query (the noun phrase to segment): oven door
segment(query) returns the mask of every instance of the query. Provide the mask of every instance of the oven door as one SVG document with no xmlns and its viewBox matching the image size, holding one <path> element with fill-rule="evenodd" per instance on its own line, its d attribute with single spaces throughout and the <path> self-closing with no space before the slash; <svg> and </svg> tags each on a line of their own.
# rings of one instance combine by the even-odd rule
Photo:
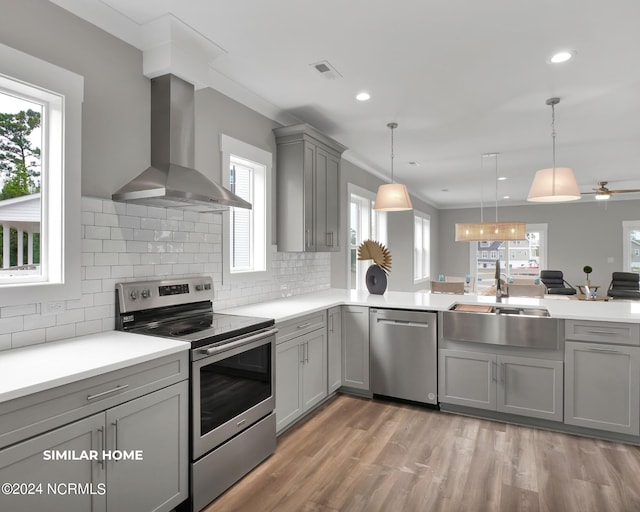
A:
<svg viewBox="0 0 640 512">
<path fill-rule="evenodd" d="M 274 369 L 275 357 L 275 334 L 278 330 L 273 328 L 263 332 L 241 337 L 221 346 L 208 348 L 196 349 L 193 357 L 199 359 L 192 361 L 192 437 L 193 441 L 192 454 L 194 461 L 269 414 L 275 409 L 275 373 Z"/>
</svg>

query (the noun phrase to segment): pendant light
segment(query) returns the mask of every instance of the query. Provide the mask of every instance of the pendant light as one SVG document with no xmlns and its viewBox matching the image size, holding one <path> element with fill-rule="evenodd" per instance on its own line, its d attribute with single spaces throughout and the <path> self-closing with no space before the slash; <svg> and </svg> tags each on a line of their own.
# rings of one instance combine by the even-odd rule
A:
<svg viewBox="0 0 640 512">
<path fill-rule="evenodd" d="M 471 242 L 476 241 L 505 241 L 526 240 L 526 223 L 522 222 L 498 222 L 498 157 L 499 153 L 488 153 L 482 155 L 481 166 L 484 158 L 491 157 L 495 157 L 495 222 L 491 223 L 485 223 L 483 217 L 483 210 L 482 191 L 481 194 L 481 223 L 463 223 L 455 225 L 455 241 Z"/>
<path fill-rule="evenodd" d="M 553 167 L 537 171 L 530 189 L 527 200 L 534 202 L 562 202 L 578 200 L 581 196 L 575 177 L 573 170 L 570 168 L 557 168 L 555 154 L 555 141 L 556 137 L 555 126 L 555 106 L 560 102 L 560 98 L 554 97 L 546 100 L 546 105 L 550 105 L 552 110 L 552 133 L 553 155 Z"/>
<path fill-rule="evenodd" d="M 398 125 L 394 121 L 386 125 L 391 131 L 391 183 L 380 185 L 377 192 L 374 204 L 373 209 L 379 211 L 404 211 L 413 209 L 412 204 L 406 186 L 403 184 L 394 183 L 393 176 L 394 151 L 393 136 L 393 131 Z"/>
</svg>

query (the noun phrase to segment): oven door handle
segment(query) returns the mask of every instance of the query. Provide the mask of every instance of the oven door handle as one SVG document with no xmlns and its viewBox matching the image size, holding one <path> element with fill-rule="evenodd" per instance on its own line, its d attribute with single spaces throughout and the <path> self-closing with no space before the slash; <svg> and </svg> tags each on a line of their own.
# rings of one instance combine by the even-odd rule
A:
<svg viewBox="0 0 640 512">
<path fill-rule="evenodd" d="M 278 332 L 278 328 L 271 328 L 271 329 L 246 337 L 244 337 L 233 342 L 214 347 L 199 349 L 198 352 L 208 355 L 212 355 L 246 345 L 267 337 L 274 335 Z"/>
</svg>

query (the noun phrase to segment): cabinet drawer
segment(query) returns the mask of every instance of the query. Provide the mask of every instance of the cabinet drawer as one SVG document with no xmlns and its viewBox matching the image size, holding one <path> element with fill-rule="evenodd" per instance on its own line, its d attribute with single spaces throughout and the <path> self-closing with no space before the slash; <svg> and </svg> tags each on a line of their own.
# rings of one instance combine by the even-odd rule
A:
<svg viewBox="0 0 640 512">
<path fill-rule="evenodd" d="M 277 324 L 278 329 L 279 331 L 276 337 L 276 343 L 279 344 L 296 337 L 320 328 L 326 328 L 326 311 L 325 310 L 314 313 L 298 317 L 298 318 Z"/>
<path fill-rule="evenodd" d="M 22 440 L 114 406 L 189 378 L 188 350 L 180 353 L 160 358 L 69 384 L 5 402 L 0 405 L 0 448 Z"/>
<path fill-rule="evenodd" d="M 632 323 L 565 320 L 565 339 L 572 340 L 604 343 L 633 345 L 640 346 L 640 325 Z"/>
</svg>

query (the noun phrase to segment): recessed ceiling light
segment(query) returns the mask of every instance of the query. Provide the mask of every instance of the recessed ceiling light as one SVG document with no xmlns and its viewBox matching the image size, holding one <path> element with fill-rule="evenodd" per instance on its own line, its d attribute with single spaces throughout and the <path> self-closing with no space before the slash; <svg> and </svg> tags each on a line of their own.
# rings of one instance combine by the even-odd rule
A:
<svg viewBox="0 0 640 512">
<path fill-rule="evenodd" d="M 552 55 L 549 62 L 557 64 L 565 62 L 571 59 L 575 54 L 575 50 L 562 50 Z"/>
<path fill-rule="evenodd" d="M 366 92 L 361 92 L 357 94 L 356 99 L 359 101 L 366 101 L 370 99 L 370 94 Z"/>
<path fill-rule="evenodd" d="M 504 197 L 503 195 L 503 199 L 510 199 L 510 196 L 509 195 L 505 195 Z"/>
<path fill-rule="evenodd" d="M 497 178 L 499 182 L 500 181 L 504 181 L 508 179 L 507 177 L 503 176 Z"/>
</svg>

